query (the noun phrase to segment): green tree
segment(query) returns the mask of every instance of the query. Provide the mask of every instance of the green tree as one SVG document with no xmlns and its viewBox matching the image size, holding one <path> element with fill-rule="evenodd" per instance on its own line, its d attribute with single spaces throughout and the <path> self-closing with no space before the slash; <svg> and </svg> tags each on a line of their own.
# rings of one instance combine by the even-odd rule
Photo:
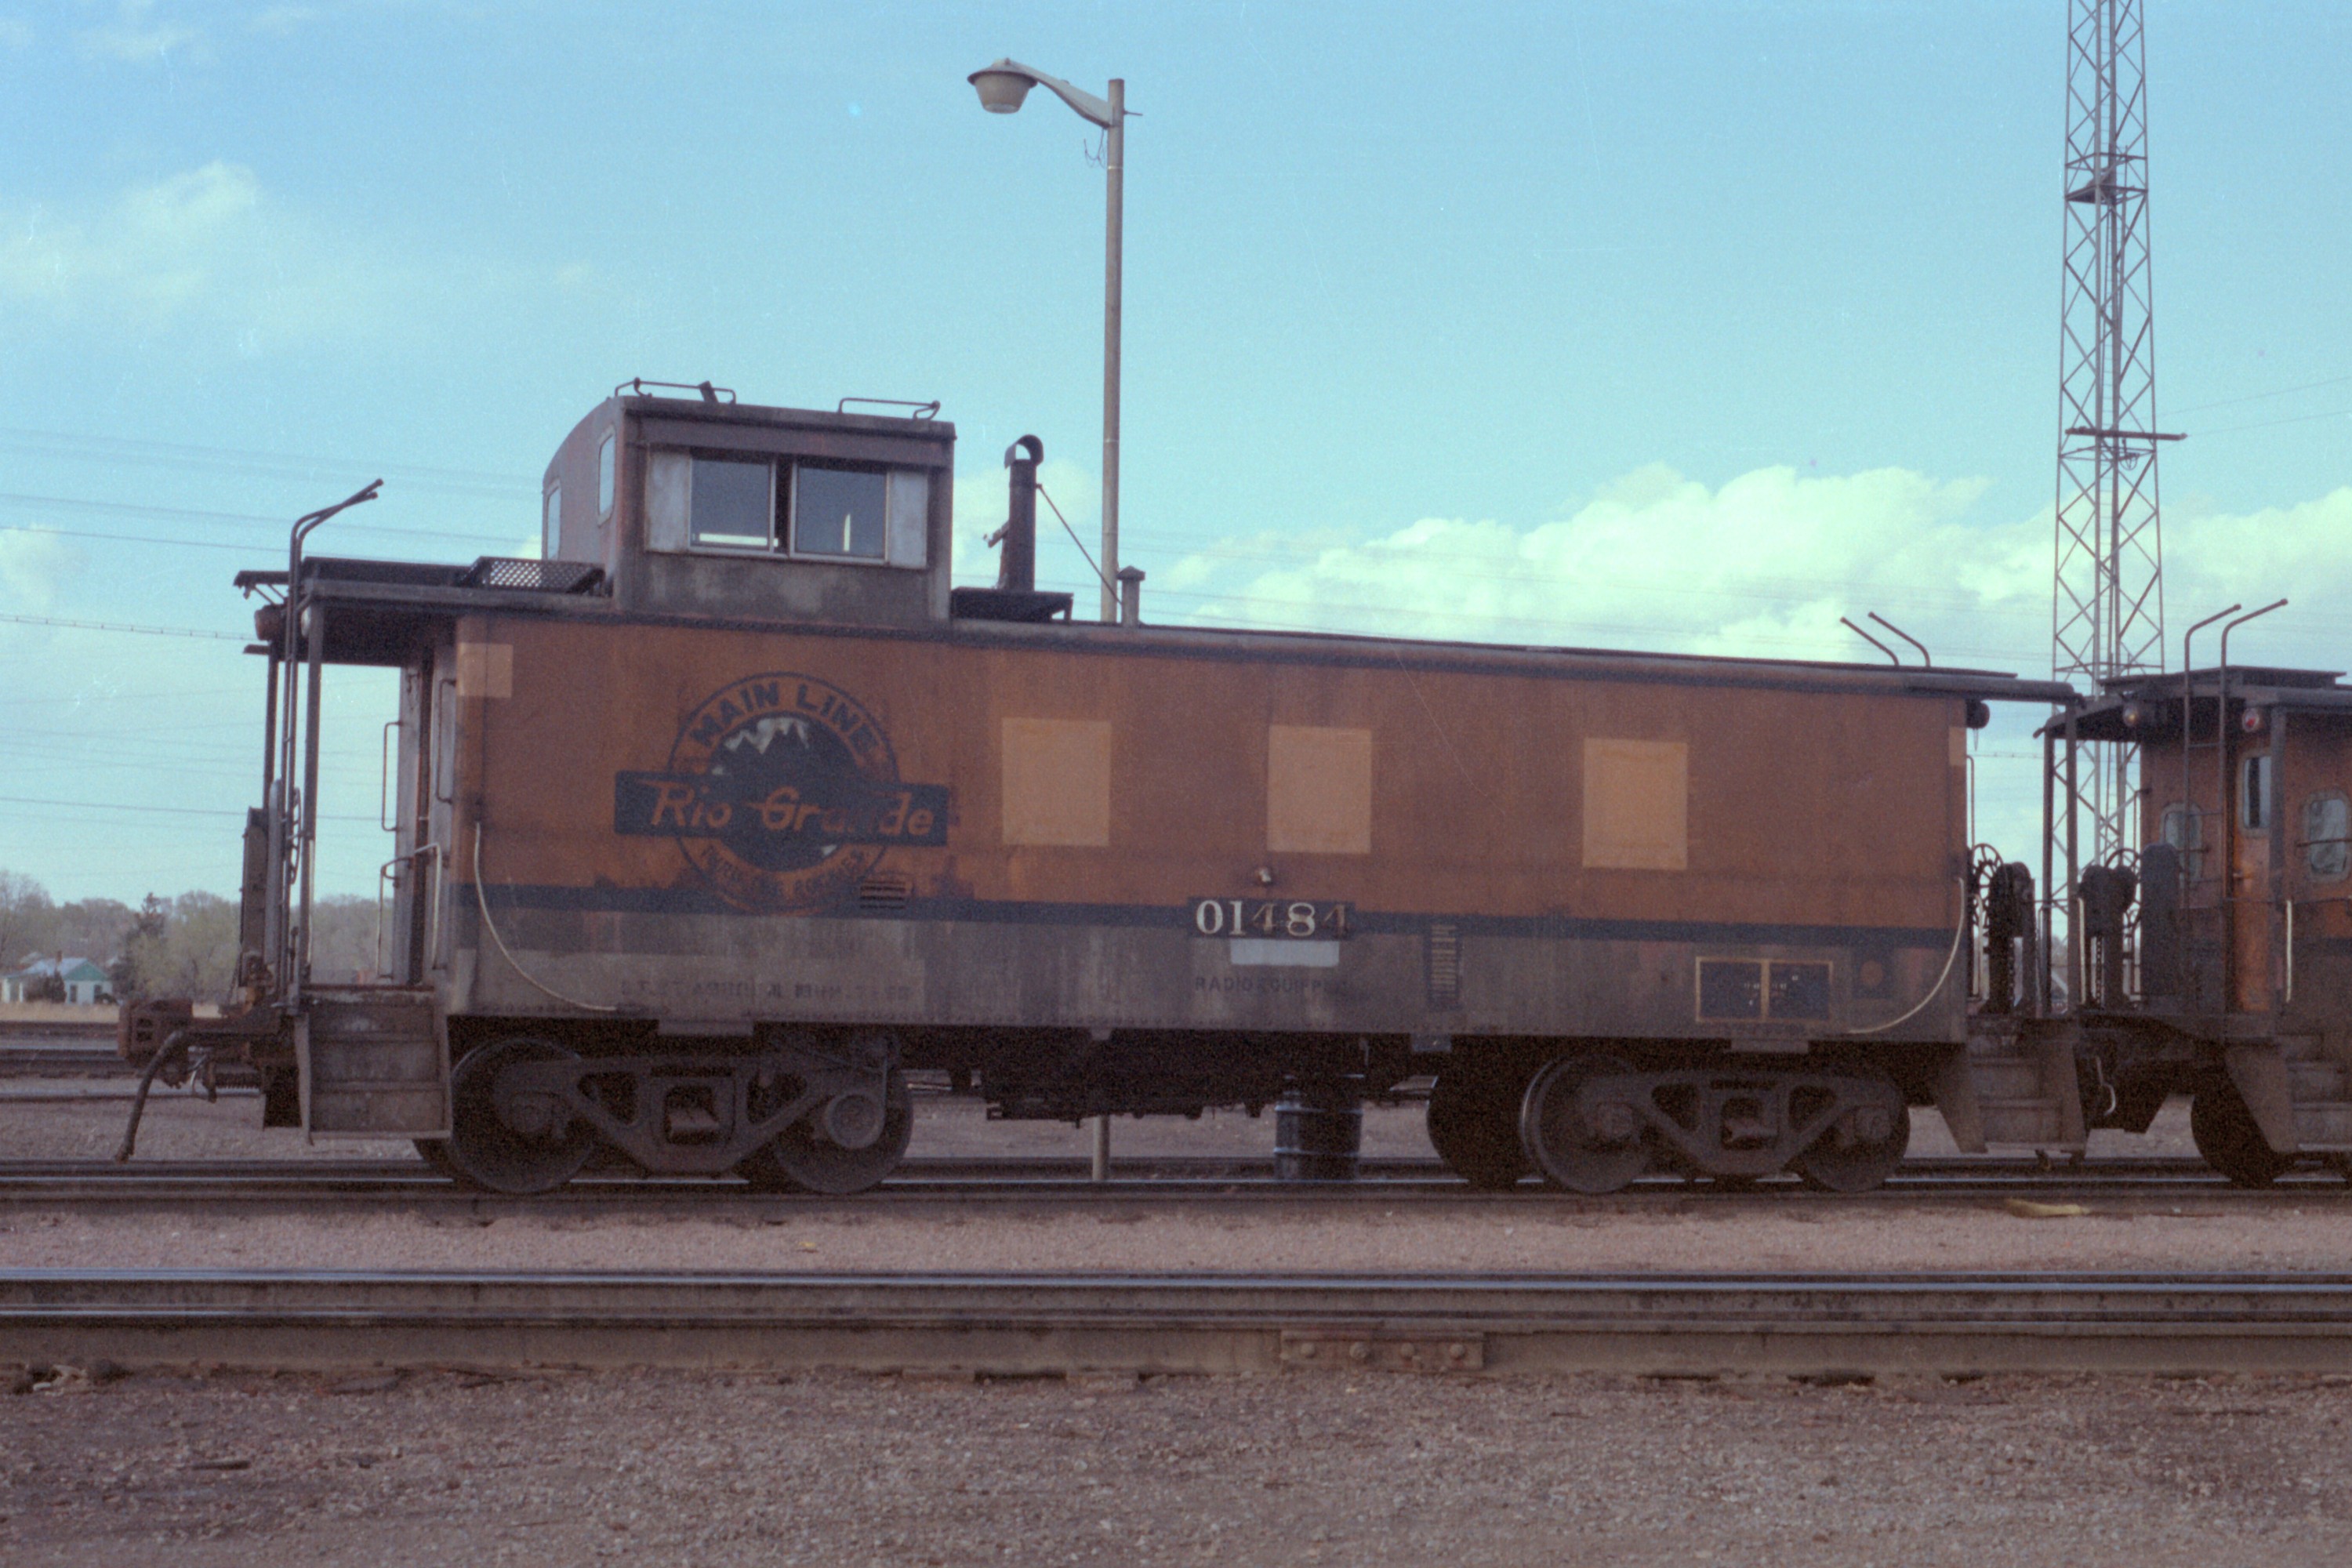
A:
<svg viewBox="0 0 2352 1568">
<path fill-rule="evenodd" d="M 63 903 L 57 906 L 50 933 L 43 950 L 88 958 L 103 968 L 112 963 L 131 927 L 133 911 L 119 901 L 109 899 L 89 899 Z"/>
<path fill-rule="evenodd" d="M 167 969 L 166 949 L 171 923 L 171 907 L 151 891 L 133 918 L 115 961 L 108 969 L 114 994 L 122 1001 L 142 1000 L 162 993 L 158 982 Z"/>
<path fill-rule="evenodd" d="M 393 945 L 390 934 L 379 932 L 379 906 L 376 899 L 349 895 L 320 898 L 315 906 L 311 950 L 311 973 L 314 982 L 331 984 L 371 982 L 382 978 L 378 947 Z"/>
<path fill-rule="evenodd" d="M 231 901 L 208 892 L 192 891 L 172 900 L 156 966 L 146 977 L 151 993 L 212 1001 L 225 996 L 234 979 L 238 950 L 237 909 Z"/>
</svg>

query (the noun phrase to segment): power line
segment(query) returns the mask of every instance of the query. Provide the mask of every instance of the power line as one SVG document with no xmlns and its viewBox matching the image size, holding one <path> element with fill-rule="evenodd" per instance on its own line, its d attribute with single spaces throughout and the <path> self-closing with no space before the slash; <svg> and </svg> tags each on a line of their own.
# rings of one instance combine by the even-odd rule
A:
<svg viewBox="0 0 2352 1568">
<path fill-rule="evenodd" d="M 523 498 L 536 492 L 530 480 L 516 474 L 369 462 L 12 427 L 0 427 L 0 447 L 81 460 L 259 472 L 281 478 L 320 481 L 330 476 L 375 472 L 422 488 L 461 493 Z"/>
<path fill-rule="evenodd" d="M 92 622 L 48 617 L 0 614 L 0 622 L 54 627 L 91 630 L 113 633 L 173 637 L 186 638 L 223 640 L 242 643 L 252 640 L 247 635 L 186 628 L 164 627 Z M 35 531 L 8 530 L 0 531 Z"/>
<path fill-rule="evenodd" d="M 2205 437 L 2232 432 L 2267 428 L 2282 426 L 2352 416 L 2352 408 L 2330 411 L 2225 427 L 2197 433 Z"/>
<path fill-rule="evenodd" d="M 236 550 L 236 555 L 271 556 L 269 545 L 248 545 L 224 538 L 156 538 L 151 533 L 100 533 L 92 529 L 26 529 L 9 524 L 0 528 L 0 533 L 26 533 L 34 538 L 104 538 L 121 545 L 163 545 L 173 550 Z M 285 560 L 285 550 L 278 550 L 277 560 Z M 391 560 L 414 560 L 414 557 L 391 557 Z M 489 538 L 489 533 L 479 533 L 474 538 Z M 373 529 L 379 534 L 384 529 Z"/>
<path fill-rule="evenodd" d="M 0 795 L 0 804 L 58 807 L 77 811 L 115 811 L 148 814 L 243 818 L 246 815 L 246 810 L 144 805 L 122 803 L 59 800 Z M 322 815 L 321 821 L 380 823 L 380 817 L 360 815 Z"/>
<path fill-rule="evenodd" d="M 159 700 L 180 700 L 232 696 L 252 697 L 255 689 L 241 686 L 236 688 L 208 688 L 191 690 L 163 691 L 86 692 L 48 696 L 26 697 L 11 694 L 0 699 L 0 705 L 16 706 L 40 705 L 58 703 L 94 704 L 101 702 L 142 702 Z"/>
<path fill-rule="evenodd" d="M 183 519 L 265 526 L 282 532 L 290 527 L 291 518 L 49 496 L 0 493 L 0 505 L 14 507 L 49 507 L 71 510 L 167 519 Z M 392 535 L 407 538 L 471 541 L 499 537 L 499 530 L 446 531 L 422 530 L 354 522 L 339 527 L 338 532 L 355 531 Z"/>
<path fill-rule="evenodd" d="M 2207 410 L 2290 395 L 2294 393 L 2352 383 L 2352 376 L 2340 376 L 2325 380 L 2193 405 L 2168 411 L 2174 416 Z"/>
</svg>

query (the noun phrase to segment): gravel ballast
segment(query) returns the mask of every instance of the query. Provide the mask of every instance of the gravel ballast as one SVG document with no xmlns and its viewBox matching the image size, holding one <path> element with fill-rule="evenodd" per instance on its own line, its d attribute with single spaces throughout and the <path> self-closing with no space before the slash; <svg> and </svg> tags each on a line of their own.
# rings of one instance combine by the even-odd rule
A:
<svg viewBox="0 0 2352 1568">
<path fill-rule="evenodd" d="M 456 1372 L 352 1378 L 139 1375 L 110 1382 L 45 1369 L 39 1391 L 0 1403 L 0 1560 L 107 1567 L 137 1561 L 252 1568 L 424 1563 L 1517 1563 L 2135 1564 L 2137 1568 L 2335 1564 L 2352 1553 L 2352 1388 L 2342 1379 L 2163 1381 L 2003 1377 L 1819 1387 L 1782 1379 L 1433 1378 L 1385 1373 L 953 1384 L 829 1374 L 786 1380 L 667 1374 L 564 1374 L 514 1380 Z"/>
<path fill-rule="evenodd" d="M 1591 1203 L 1540 1196 L 1465 1209 L 1276 1199 L 1236 1205 L 1118 1206 L 1093 1212 L 1087 1203 L 859 1205 L 854 1200 L 704 1217 L 625 1214 L 478 1215 L 462 1211 L 135 1214 L 0 1211 L 0 1267 L 639 1269 L 766 1269 L 848 1272 L 1881 1272 L 2011 1270 L 2343 1272 L 2352 1269 L 2352 1204 L 2331 1193 L 2305 1205 L 2207 1203 L 2181 1214 L 2124 1211 L 2052 1219 L 2018 1217 L 1997 1202 L 1822 1204 L 1795 1194 L 1783 1198 L 1693 1196 Z"/>
</svg>

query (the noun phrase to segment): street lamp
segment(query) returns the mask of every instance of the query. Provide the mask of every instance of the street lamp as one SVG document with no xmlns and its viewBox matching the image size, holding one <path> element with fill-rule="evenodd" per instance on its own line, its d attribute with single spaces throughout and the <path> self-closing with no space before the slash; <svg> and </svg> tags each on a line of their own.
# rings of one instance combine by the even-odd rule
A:
<svg viewBox="0 0 2352 1568">
<path fill-rule="evenodd" d="M 1105 302 L 1101 577 L 1101 619 L 1107 623 L 1117 621 L 1118 552 L 1122 233 L 1124 80 L 1111 79 L 1107 100 L 1084 91 L 1069 83 L 1009 59 L 1001 59 L 969 77 L 987 111 L 1004 115 L 1018 111 L 1033 86 L 1045 85 L 1086 121 L 1105 130 L 1108 206 Z"/>
</svg>

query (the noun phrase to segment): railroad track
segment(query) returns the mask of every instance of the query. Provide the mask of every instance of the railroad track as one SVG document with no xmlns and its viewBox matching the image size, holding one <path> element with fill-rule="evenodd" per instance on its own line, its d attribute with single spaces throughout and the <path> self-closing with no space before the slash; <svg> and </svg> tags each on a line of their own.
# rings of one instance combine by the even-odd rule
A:
<svg viewBox="0 0 2352 1568">
<path fill-rule="evenodd" d="M 1951 1276 L 1397 1276 L 409 1272 L 273 1270 L 0 1270 L 0 1363 L 135 1367 L 201 1364 L 306 1369 L 463 1366 L 693 1366 L 1011 1375 L 1310 1371 L 1466 1373 L 1604 1371 L 1668 1376 L 1768 1373 L 1847 1382 L 1891 1373 L 1962 1376 L 2007 1372 L 2352 1373 L 2352 1276 L 1955 1275 Z"/>
<path fill-rule="evenodd" d="M 555 1194 L 516 1199 L 463 1189 L 415 1161 L 226 1161 L 217 1162 L 0 1161 L 0 1206 L 140 1209 L 233 1207 L 245 1211 L 430 1206 L 497 1213 L 732 1211 L 837 1205 L 884 1208 L 939 1201 L 1114 1205 L 1280 1202 L 1320 1205 L 1436 1204 L 1478 1208 L 1530 1204 L 1635 1208 L 1682 1198 L 1725 1204 L 1877 1204 L 2004 1196 L 2163 1202 L 2189 1198 L 2231 1203 L 2345 1201 L 2352 1192 L 2334 1172 L 2315 1167 L 2291 1174 L 2267 1194 L 2240 1192 L 2195 1159 L 2131 1158 L 2045 1166 L 2029 1160 L 1961 1156 L 1913 1161 L 1874 1194 L 1843 1195 L 1811 1192 L 1792 1180 L 1769 1182 L 1749 1192 L 1719 1192 L 1671 1176 L 1646 1177 L 1610 1199 L 1581 1198 L 1528 1183 L 1506 1194 L 1470 1190 L 1433 1160 L 1367 1160 L 1354 1183 L 1278 1182 L 1266 1160 L 1191 1157 L 1137 1159 L 1116 1167 L 1110 1182 L 1094 1184 L 1082 1160 L 917 1158 L 874 1192 L 845 1199 L 758 1193 L 736 1180 L 591 1173 Z"/>
<path fill-rule="evenodd" d="M 0 1078 L 73 1079 L 89 1078 L 136 1078 L 136 1071 L 119 1054 L 110 1039 L 102 1043 L 75 1039 L 49 1042 L 0 1038 Z"/>
</svg>

